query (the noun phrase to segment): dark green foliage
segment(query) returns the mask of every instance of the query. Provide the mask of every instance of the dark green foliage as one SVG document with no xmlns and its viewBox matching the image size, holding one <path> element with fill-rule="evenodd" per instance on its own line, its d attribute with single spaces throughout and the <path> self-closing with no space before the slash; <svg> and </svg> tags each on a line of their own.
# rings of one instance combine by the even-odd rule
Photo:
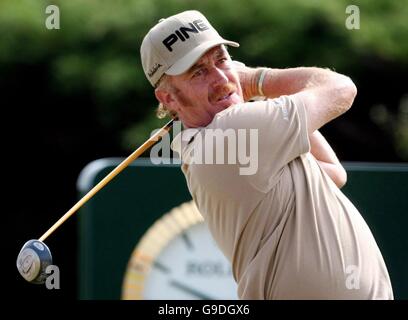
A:
<svg viewBox="0 0 408 320">
<path fill-rule="evenodd" d="M 277 1 L 267 0 L 233 0 L 203 1 L 181 0 L 87 1 L 83 0 L 51 1 L 61 9 L 60 30 L 48 30 L 45 26 L 45 8 L 52 2 L 35 0 L 1 0 L 0 5 L 0 27 L 2 34 L 0 45 L 0 70 L 6 91 L 18 87 L 23 89 L 34 86 L 43 93 L 38 104 L 50 99 L 58 112 L 59 107 L 67 108 L 79 118 L 82 113 L 88 114 L 94 121 L 92 125 L 114 137 L 112 141 L 125 148 L 132 148 L 144 141 L 153 129 L 165 122 L 153 120 L 156 103 L 152 88 L 145 78 L 140 64 L 139 49 L 143 37 L 150 27 L 161 18 L 186 9 L 197 9 L 203 12 L 224 37 L 241 43 L 241 49 L 230 49 L 233 56 L 249 65 L 263 65 L 282 68 L 304 65 L 326 67 L 351 76 L 360 89 L 354 110 L 340 122 L 338 128 L 328 132 L 335 144 L 363 143 L 361 135 L 369 130 L 382 137 L 384 144 L 393 144 L 389 151 L 395 152 L 395 160 L 407 158 L 408 147 L 397 141 L 407 141 L 407 127 L 400 124 L 407 122 L 407 112 L 401 101 L 406 91 L 406 80 L 408 65 L 408 1 L 368 0 L 352 2 L 360 8 L 360 30 L 349 30 L 344 26 L 347 18 L 346 8 L 350 3 L 345 0 L 328 1 L 306 0 Z M 381 122 L 370 109 L 381 104 L 388 120 Z M 350 160 L 354 160 L 353 155 L 346 146 L 340 146 L 340 152 Z M 35 72 L 35 83 L 28 83 L 27 72 Z M 14 102 L 24 106 L 27 97 L 19 97 Z"/>
</svg>

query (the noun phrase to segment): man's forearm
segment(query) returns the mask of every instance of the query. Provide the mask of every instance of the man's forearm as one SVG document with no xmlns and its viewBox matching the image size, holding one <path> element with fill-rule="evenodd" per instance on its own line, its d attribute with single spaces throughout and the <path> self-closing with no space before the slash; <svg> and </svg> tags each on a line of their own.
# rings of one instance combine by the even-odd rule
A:
<svg viewBox="0 0 408 320">
<path fill-rule="evenodd" d="M 312 87 L 329 85 L 337 81 L 340 75 L 327 69 L 311 67 L 298 67 L 300 68 L 280 69 L 269 69 L 262 84 L 262 89 L 266 96 L 271 98 L 278 97 L 282 95 L 291 95 Z"/>
<path fill-rule="evenodd" d="M 289 95 L 297 93 L 306 89 L 321 86 L 329 86 L 334 84 L 338 85 L 340 81 L 349 79 L 348 77 L 326 69 L 314 67 L 297 67 L 299 68 L 277 69 L 268 68 L 263 80 L 261 89 L 268 98 L 274 98 L 283 95 Z M 242 86 L 246 97 L 259 96 L 259 87 L 258 89 L 260 75 L 265 68 L 251 68 L 245 67 L 239 71 Z"/>
</svg>

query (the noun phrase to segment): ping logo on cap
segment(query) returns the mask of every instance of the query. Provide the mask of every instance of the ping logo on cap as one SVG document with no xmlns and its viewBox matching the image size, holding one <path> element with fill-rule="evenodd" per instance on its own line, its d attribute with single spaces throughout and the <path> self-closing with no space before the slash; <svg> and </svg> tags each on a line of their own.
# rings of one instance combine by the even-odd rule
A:
<svg viewBox="0 0 408 320">
<path fill-rule="evenodd" d="M 220 36 L 203 14 L 195 10 L 188 10 L 166 18 L 160 19 L 158 23 L 152 27 L 143 39 L 140 51 L 143 70 L 147 78 L 154 88 L 157 84 L 161 77 L 165 74 L 172 76 L 180 75 L 185 72 L 206 52 L 212 48 L 219 45 L 228 45 L 238 47 L 238 43 L 232 41 L 226 40 Z"/>
<path fill-rule="evenodd" d="M 190 33 L 195 34 L 197 34 L 204 31 L 209 29 L 209 25 L 208 27 L 201 19 L 197 19 L 199 20 L 195 20 L 191 23 L 189 23 L 190 27 L 187 27 L 183 26 L 178 29 L 173 33 L 166 37 L 162 42 L 167 49 L 167 50 L 171 52 L 173 51 L 172 46 L 174 44 L 180 39 L 183 42 L 190 38 L 189 32 Z"/>
</svg>

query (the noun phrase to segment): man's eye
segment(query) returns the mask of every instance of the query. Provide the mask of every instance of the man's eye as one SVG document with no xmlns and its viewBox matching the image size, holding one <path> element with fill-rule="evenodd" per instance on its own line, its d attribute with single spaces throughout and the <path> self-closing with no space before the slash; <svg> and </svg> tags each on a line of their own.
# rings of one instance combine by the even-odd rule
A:
<svg viewBox="0 0 408 320">
<path fill-rule="evenodd" d="M 223 67 L 229 67 L 230 65 L 231 60 L 226 57 L 222 58 L 221 57 L 218 61 L 218 64 Z"/>
</svg>

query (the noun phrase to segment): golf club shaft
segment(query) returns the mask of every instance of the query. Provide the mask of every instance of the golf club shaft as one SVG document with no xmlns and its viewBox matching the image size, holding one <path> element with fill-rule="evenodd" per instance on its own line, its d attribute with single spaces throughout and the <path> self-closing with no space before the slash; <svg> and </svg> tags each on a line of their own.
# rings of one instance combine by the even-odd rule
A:
<svg viewBox="0 0 408 320">
<path fill-rule="evenodd" d="M 99 191 L 107 184 L 118 174 L 142 154 L 150 147 L 158 141 L 162 137 L 169 132 L 173 124 L 176 119 L 172 119 L 164 126 L 146 141 L 142 145 L 123 161 L 95 186 L 82 198 L 67 212 L 47 231 L 39 238 L 39 241 L 43 241 L 59 227 L 63 223 L 80 208 Z"/>
</svg>

